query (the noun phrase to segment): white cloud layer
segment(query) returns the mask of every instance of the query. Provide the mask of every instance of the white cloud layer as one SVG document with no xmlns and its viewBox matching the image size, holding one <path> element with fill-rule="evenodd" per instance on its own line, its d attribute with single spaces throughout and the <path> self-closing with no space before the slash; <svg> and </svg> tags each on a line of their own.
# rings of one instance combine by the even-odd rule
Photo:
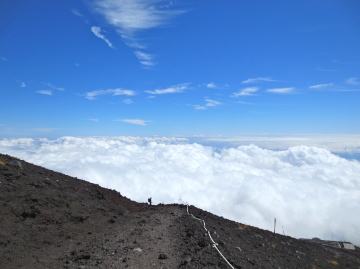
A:
<svg viewBox="0 0 360 269">
<path fill-rule="evenodd" d="M 246 135 L 237 137 L 205 137 L 202 143 L 220 144 L 229 147 L 235 147 L 243 145 L 254 144 L 265 149 L 276 150 L 285 150 L 291 147 L 302 145 L 325 148 L 331 152 L 339 154 L 346 154 L 353 155 L 360 154 L 360 135 L 327 135 L 324 134 L 320 135 L 300 135 L 286 136 L 282 135 L 276 136 L 268 136 L 264 135 L 260 136 L 253 135 L 253 136 Z"/>
<path fill-rule="evenodd" d="M 114 49 L 115 48 L 111 42 L 101 33 L 101 28 L 97 26 L 92 26 L 91 29 L 92 33 L 97 37 L 105 41 L 109 47 Z"/>
<path fill-rule="evenodd" d="M 99 184 L 105 187 L 115 189 L 128 197 L 137 201 L 146 202 L 148 197 L 152 197 L 155 203 L 173 203 L 182 200 L 219 215 L 244 223 L 271 230 L 275 216 L 279 227 L 283 226 L 286 234 L 296 237 L 319 237 L 325 239 L 344 240 L 360 244 L 358 225 L 360 221 L 360 186 L 360 163 L 341 158 L 322 148 L 303 146 L 299 146 L 280 151 L 267 150 L 253 145 L 249 145 L 217 150 L 197 144 L 187 144 L 185 139 L 167 138 L 138 138 L 134 137 L 90 138 L 64 137 L 56 140 L 40 139 L 0 139 L 0 152 L 12 155 L 36 164 Z"/>
<path fill-rule="evenodd" d="M 88 92 L 85 93 L 85 98 L 89 99 L 90 100 L 95 100 L 97 96 L 104 95 L 110 95 L 114 96 L 123 95 L 131 96 L 135 95 L 135 93 L 134 91 L 125 89 L 117 88 L 117 89 L 99 90 Z"/>
</svg>

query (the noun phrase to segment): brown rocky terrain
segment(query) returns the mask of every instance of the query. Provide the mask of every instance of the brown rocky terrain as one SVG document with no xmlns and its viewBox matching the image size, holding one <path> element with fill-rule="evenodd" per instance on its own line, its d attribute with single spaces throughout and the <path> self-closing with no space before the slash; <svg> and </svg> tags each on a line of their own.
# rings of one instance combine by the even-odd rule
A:
<svg viewBox="0 0 360 269">
<path fill-rule="evenodd" d="M 218 248 L 234 268 L 354 268 L 360 268 L 360 249 L 351 250 L 336 248 L 277 234 L 254 227 L 228 220 L 192 206 L 174 204 L 168 205 L 161 204 L 153 206 L 132 201 L 113 190 L 106 189 L 94 184 L 37 166 L 0 153 L 0 269 L 25 268 L 75 268 L 79 269 L 102 268 L 231 268 L 215 249 L 204 228 L 203 223 L 193 218 L 187 211 L 206 222 L 206 227 L 217 244 Z"/>
</svg>

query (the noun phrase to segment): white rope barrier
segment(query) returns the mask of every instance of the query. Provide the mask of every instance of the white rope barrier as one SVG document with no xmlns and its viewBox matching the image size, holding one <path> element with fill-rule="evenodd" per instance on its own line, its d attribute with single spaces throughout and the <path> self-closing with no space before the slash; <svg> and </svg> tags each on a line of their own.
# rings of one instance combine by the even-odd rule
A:
<svg viewBox="0 0 360 269">
<path fill-rule="evenodd" d="M 215 242 L 211 236 L 210 232 L 207 229 L 205 223 L 205 221 L 201 219 L 195 217 L 193 214 L 189 213 L 188 207 L 190 206 L 187 203 L 187 214 L 191 216 L 193 218 L 203 223 L 205 231 L 206 231 L 209 237 L 212 242 L 212 247 L 214 247 L 218 252 L 221 256 L 232 269 L 235 269 L 230 263 L 224 256 L 220 251 L 217 246 L 219 244 Z"/>
</svg>

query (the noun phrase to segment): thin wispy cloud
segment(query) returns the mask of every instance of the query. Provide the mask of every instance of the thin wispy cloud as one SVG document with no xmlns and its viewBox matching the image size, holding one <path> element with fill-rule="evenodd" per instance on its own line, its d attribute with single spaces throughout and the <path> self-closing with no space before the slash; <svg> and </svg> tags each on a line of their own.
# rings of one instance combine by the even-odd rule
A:
<svg viewBox="0 0 360 269">
<path fill-rule="evenodd" d="M 335 25 L 326 24 L 328 25 L 312 25 L 311 27 L 307 27 L 302 30 L 304 32 L 315 32 L 320 31 L 331 28 Z"/>
<path fill-rule="evenodd" d="M 75 15 L 80 18 L 85 22 L 83 23 L 90 24 L 88 20 L 87 20 L 85 15 L 83 15 L 80 11 L 76 9 L 72 9 L 71 12 Z"/>
<path fill-rule="evenodd" d="M 359 82 L 357 77 L 353 77 L 346 79 L 345 82 L 350 85 L 360 85 L 360 82 Z"/>
<path fill-rule="evenodd" d="M 143 125 L 143 126 L 147 125 L 147 122 L 150 122 L 145 120 L 139 119 L 119 119 L 114 121 L 118 121 L 132 124 L 139 125 Z"/>
<path fill-rule="evenodd" d="M 66 90 L 64 88 L 55 86 L 53 84 L 45 82 L 42 83 L 42 84 L 49 87 L 54 90 L 62 91 Z"/>
<path fill-rule="evenodd" d="M 266 90 L 267 92 L 274 93 L 285 94 L 289 94 L 294 93 L 294 89 L 296 88 L 292 87 L 289 87 L 287 88 L 275 88 Z"/>
<path fill-rule="evenodd" d="M 117 88 L 117 89 L 99 90 L 88 92 L 87 92 L 84 94 L 85 98 L 89 99 L 90 100 L 95 100 L 98 96 L 103 95 L 109 95 L 114 96 L 123 95 L 132 96 L 136 94 L 134 91 L 125 89 Z"/>
<path fill-rule="evenodd" d="M 227 84 L 219 84 L 212 82 L 208 83 L 204 83 L 197 86 L 202 88 L 203 87 L 210 89 L 223 89 L 229 87 L 229 85 Z"/>
<path fill-rule="evenodd" d="M 96 26 L 92 26 L 91 28 L 91 32 L 97 37 L 101 39 L 106 42 L 109 47 L 115 49 L 115 48 L 111 42 L 101 33 L 102 29 L 100 27 Z"/>
<path fill-rule="evenodd" d="M 203 110 L 208 109 L 208 108 L 217 106 L 222 104 L 221 102 L 207 98 L 205 98 L 205 102 L 207 102 L 203 105 L 195 105 L 194 108 L 198 110 Z"/>
<path fill-rule="evenodd" d="M 340 61 L 336 59 L 335 58 L 332 62 L 336 64 L 347 65 L 352 64 L 350 65 L 355 64 L 356 64 L 356 61 Z"/>
<path fill-rule="evenodd" d="M 170 20 L 176 16 L 184 13 L 184 11 L 172 9 L 173 3 L 165 0 L 96 0 L 94 5 L 97 12 L 104 16 L 108 24 L 114 27 L 116 31 L 123 39 L 126 45 L 138 49 L 145 49 L 146 46 L 138 42 L 137 34 L 143 31 L 163 26 L 169 24 Z M 142 65 L 150 67 L 154 64 L 151 60 L 142 58 L 141 55 L 135 53 Z"/>
<path fill-rule="evenodd" d="M 315 89 L 320 89 L 327 88 L 333 85 L 333 83 L 326 83 L 328 84 L 323 84 L 313 85 L 308 88 Z"/>
<path fill-rule="evenodd" d="M 110 0 L 99 0 L 95 2 L 96 10 L 105 17 L 108 23 L 116 28 L 117 31 L 123 38 L 133 40 L 137 32 L 154 28 L 165 25 L 175 16 L 185 12 L 178 10 L 171 10 L 171 5 L 163 5 L 170 2 L 163 0 L 116 0 L 118 1 Z"/>
<path fill-rule="evenodd" d="M 39 90 L 35 92 L 37 93 L 47 95 L 53 95 L 53 92 L 50 90 Z"/>
<path fill-rule="evenodd" d="M 135 102 L 131 99 L 124 99 L 123 102 L 124 103 L 129 105 L 134 103 Z"/>
<path fill-rule="evenodd" d="M 152 66 L 156 63 L 153 62 L 153 56 L 151 54 L 145 53 L 141 51 L 135 51 L 134 53 L 135 55 L 139 60 L 142 65 L 148 67 Z"/>
<path fill-rule="evenodd" d="M 33 128 L 30 130 L 37 132 L 52 132 L 60 129 L 56 128 Z"/>
<path fill-rule="evenodd" d="M 72 9 L 71 12 L 75 15 L 82 18 L 84 17 L 84 15 L 76 9 Z"/>
<path fill-rule="evenodd" d="M 19 86 L 22 88 L 25 88 L 26 86 L 25 82 L 21 82 Z"/>
<path fill-rule="evenodd" d="M 326 69 L 319 67 L 316 68 L 317 71 L 328 72 L 337 72 L 341 70 L 331 69 Z"/>
<path fill-rule="evenodd" d="M 255 83 L 264 82 L 274 82 L 277 80 L 274 80 L 268 77 L 260 77 L 256 78 L 250 78 L 241 82 L 243 84 Z"/>
<path fill-rule="evenodd" d="M 251 96 L 255 94 L 254 93 L 258 91 L 260 89 L 257 87 L 246 87 L 248 88 L 244 88 L 237 92 L 232 94 L 233 97 L 247 96 Z"/>
<path fill-rule="evenodd" d="M 91 118 L 88 120 L 95 122 L 99 122 L 100 120 L 96 118 Z"/>
<path fill-rule="evenodd" d="M 6 58 L 0 57 L 0 60 L 4 61 L 8 61 Z"/>
<path fill-rule="evenodd" d="M 198 105 L 194 105 L 194 108 L 198 110 L 203 110 L 208 109 L 204 106 Z"/>
<path fill-rule="evenodd" d="M 212 83 L 209 83 L 205 86 L 208 88 L 216 88 L 217 87 L 215 83 L 211 82 Z"/>
<path fill-rule="evenodd" d="M 339 89 L 335 91 L 342 92 L 359 92 L 360 90 L 360 89 Z"/>
<path fill-rule="evenodd" d="M 180 84 L 172 86 L 168 88 L 163 89 L 159 89 L 147 91 L 144 92 L 157 95 L 165 94 L 176 93 L 180 93 L 187 89 L 188 89 L 189 83 L 182 83 L 184 84 Z"/>
<path fill-rule="evenodd" d="M 237 101 L 236 103 L 248 105 L 255 105 L 253 103 L 245 102 L 241 101 Z"/>
<path fill-rule="evenodd" d="M 208 107 L 212 107 L 217 106 L 221 104 L 221 102 L 215 100 L 209 99 L 205 99 L 206 103 L 205 106 Z"/>
</svg>

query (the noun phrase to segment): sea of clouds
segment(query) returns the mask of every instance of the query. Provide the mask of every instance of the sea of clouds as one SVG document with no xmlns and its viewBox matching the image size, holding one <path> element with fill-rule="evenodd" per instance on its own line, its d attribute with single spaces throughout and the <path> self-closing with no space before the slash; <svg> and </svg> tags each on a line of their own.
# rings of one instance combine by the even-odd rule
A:
<svg viewBox="0 0 360 269">
<path fill-rule="evenodd" d="M 187 139 L 173 138 L 105 137 L 91 137 L 85 138 L 63 137 L 55 140 L 26 138 L 20 139 L 0 139 L 0 152 L 14 156 L 35 164 L 98 184 L 104 187 L 117 190 L 123 195 L 139 202 L 146 202 L 148 197 L 152 197 L 154 203 L 173 203 L 186 202 L 218 215 L 243 223 L 273 231 L 274 218 L 277 219 L 276 232 L 296 237 L 308 238 L 317 237 L 329 240 L 344 240 L 360 245 L 359 225 L 360 221 L 360 162 L 342 158 L 323 148 L 308 146 L 296 146 L 281 150 L 271 150 L 252 145 L 245 145 L 229 148 L 216 148 L 195 143 L 189 143 Z"/>
</svg>

